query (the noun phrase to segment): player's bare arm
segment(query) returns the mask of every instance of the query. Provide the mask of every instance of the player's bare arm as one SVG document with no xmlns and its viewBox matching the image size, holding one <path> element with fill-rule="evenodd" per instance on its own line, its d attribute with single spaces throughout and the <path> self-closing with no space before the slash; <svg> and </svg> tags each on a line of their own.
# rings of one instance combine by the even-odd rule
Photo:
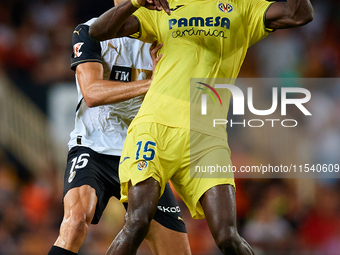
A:
<svg viewBox="0 0 340 255">
<path fill-rule="evenodd" d="M 100 41 L 106 40 L 108 39 L 121 37 L 130 35 L 134 33 L 138 32 L 138 23 L 136 19 L 131 16 L 138 8 L 133 5 L 131 0 L 125 0 L 114 7 L 110 9 L 103 14 L 90 26 L 89 35 L 93 38 Z M 164 10 L 170 16 L 170 10 L 169 5 L 167 0 L 133 0 L 137 5 L 153 10 L 159 11 Z"/>
<path fill-rule="evenodd" d="M 278 29 L 291 28 L 301 26 L 306 24 L 312 21 L 314 15 L 313 8 L 311 4 L 310 0 L 287 0 L 287 2 L 277 2 L 271 5 L 268 10 L 266 14 L 266 19 L 265 23 L 267 28 L 274 29 Z"/>
<path fill-rule="evenodd" d="M 78 65 L 76 69 L 76 73 L 80 88 L 84 97 L 84 99 L 88 107 L 93 107 L 107 104 L 116 103 L 127 100 L 146 93 L 151 83 L 151 79 L 138 81 L 128 82 L 130 83 L 103 80 L 103 67 L 101 63 L 93 62 L 86 62 Z"/>
<path fill-rule="evenodd" d="M 141 80 L 129 82 L 130 83 L 113 81 L 103 80 L 103 67 L 101 63 L 93 62 L 87 62 L 78 65 L 76 69 L 76 73 L 80 88 L 84 97 L 84 99 L 88 107 L 93 107 L 101 105 L 116 103 L 127 100 L 146 93 L 151 85 L 152 79 Z M 159 60 L 161 59 L 162 55 L 158 56 L 157 55 L 158 50 L 163 46 L 161 44 L 157 46 L 157 42 L 154 42 L 150 48 L 150 54 L 152 58 L 153 62 L 153 73 Z"/>
</svg>

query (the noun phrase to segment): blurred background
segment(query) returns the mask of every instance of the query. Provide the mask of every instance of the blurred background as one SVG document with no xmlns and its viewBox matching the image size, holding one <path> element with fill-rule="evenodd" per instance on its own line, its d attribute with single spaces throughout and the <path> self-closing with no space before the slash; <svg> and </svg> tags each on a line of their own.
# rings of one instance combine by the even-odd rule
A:
<svg viewBox="0 0 340 255">
<path fill-rule="evenodd" d="M 70 68 L 71 40 L 73 29 L 79 24 L 99 15 L 112 6 L 112 1 L 76 0 L 0 0 L 0 255 L 35 255 L 46 254 L 57 238 L 59 227 L 63 214 L 62 200 L 63 178 L 68 148 L 69 133 L 73 129 L 75 109 L 77 102 L 74 74 Z M 313 114 L 312 118 L 303 118 L 292 111 L 288 117 L 299 119 L 299 126 L 291 130 L 273 129 L 250 130 L 240 127 L 228 128 L 233 165 L 277 164 L 300 162 L 312 164 L 335 164 L 340 162 L 340 82 L 336 79 L 340 74 L 340 0 L 313 0 L 315 15 L 314 21 L 303 28 L 280 31 L 276 31 L 264 40 L 250 48 L 240 75 L 245 78 L 263 77 L 280 78 L 323 78 L 312 85 L 303 85 L 311 91 L 312 98 L 307 107 Z M 274 179 L 237 179 L 238 228 L 240 232 L 254 248 L 257 255 L 278 254 L 335 255 L 340 254 L 340 179 Z M 79 254 L 86 255 L 104 254 L 109 245 L 122 226 L 124 210 L 117 200 L 112 199 L 100 223 L 92 228 Z M 193 254 L 207 255 L 220 254 L 215 245 L 204 220 L 192 220 L 184 204 L 180 202 L 187 228 Z M 258 98 L 271 102 L 271 87 L 255 85 Z M 139 250 L 139 255 L 151 253 L 144 243 Z"/>
</svg>

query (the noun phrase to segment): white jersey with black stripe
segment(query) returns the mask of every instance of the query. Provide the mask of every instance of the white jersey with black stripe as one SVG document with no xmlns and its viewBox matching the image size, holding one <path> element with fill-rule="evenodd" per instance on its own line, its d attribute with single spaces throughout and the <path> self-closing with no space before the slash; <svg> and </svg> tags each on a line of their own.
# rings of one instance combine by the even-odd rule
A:
<svg viewBox="0 0 340 255">
<path fill-rule="evenodd" d="M 112 39 L 102 42 L 98 42 L 92 39 L 88 34 L 89 27 L 95 20 L 94 18 L 86 23 L 80 25 L 75 29 L 72 40 L 73 46 L 73 53 L 71 59 L 71 67 L 74 71 L 77 65 L 86 62 L 101 62 L 104 68 L 104 79 L 125 82 L 150 78 L 152 74 L 152 60 L 149 52 L 150 44 L 128 37 Z M 74 130 L 70 133 L 69 149 L 75 146 L 86 146 L 99 153 L 120 156 L 126 136 L 127 129 L 133 119 L 136 115 L 140 107 L 144 97 L 140 96 L 123 102 L 95 107 L 90 108 L 85 104 L 76 76 L 76 82 L 78 94 L 78 100 L 79 104 L 77 108 Z"/>
</svg>

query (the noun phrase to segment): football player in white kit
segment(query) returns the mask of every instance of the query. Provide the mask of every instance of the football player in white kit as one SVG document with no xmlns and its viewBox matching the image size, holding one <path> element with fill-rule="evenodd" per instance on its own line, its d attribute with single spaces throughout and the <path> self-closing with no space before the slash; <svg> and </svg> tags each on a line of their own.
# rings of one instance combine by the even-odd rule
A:
<svg viewBox="0 0 340 255">
<path fill-rule="evenodd" d="M 88 34 L 89 27 L 95 19 L 93 19 L 85 23 L 77 26 L 73 33 L 73 53 L 71 59 L 71 68 L 75 71 L 78 94 L 78 105 L 76 110 L 75 129 L 70 133 L 69 150 L 64 180 L 64 217 L 60 227 L 60 234 L 48 254 L 50 255 L 77 254 L 88 233 L 90 224 L 97 224 L 111 196 L 120 197 L 120 184 L 118 174 L 118 165 L 128 158 L 120 159 L 121 153 L 126 136 L 127 128 L 137 113 L 144 97 L 151 83 L 153 64 L 150 51 L 156 64 L 161 56 L 156 59 L 156 52 L 162 45 L 153 44 L 149 53 L 150 45 L 135 39 L 127 37 L 98 42 L 91 38 Z M 158 209 L 152 221 L 146 240 L 153 254 L 191 254 L 186 230 L 178 204 L 168 183 L 164 193 L 159 202 Z"/>
</svg>

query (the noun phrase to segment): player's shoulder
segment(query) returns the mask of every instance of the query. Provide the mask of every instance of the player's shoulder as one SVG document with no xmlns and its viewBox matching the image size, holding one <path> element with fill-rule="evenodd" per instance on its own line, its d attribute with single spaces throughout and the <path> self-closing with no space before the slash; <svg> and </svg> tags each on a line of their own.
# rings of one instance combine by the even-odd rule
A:
<svg viewBox="0 0 340 255">
<path fill-rule="evenodd" d="M 88 30 L 89 32 L 90 25 L 98 18 L 93 18 L 88 21 L 84 23 L 78 24 L 74 30 L 73 33 L 73 35 L 84 36 L 88 36 L 89 38 Z"/>
<path fill-rule="evenodd" d="M 76 28 L 81 27 L 89 27 L 94 23 L 97 18 L 93 18 L 91 19 L 86 22 L 78 24 Z"/>
<path fill-rule="evenodd" d="M 96 41 L 96 40 L 90 37 L 89 32 L 90 26 L 94 23 L 97 18 L 93 18 L 89 20 L 88 21 L 77 25 L 73 32 L 73 36 L 76 40 L 78 39 Z M 126 42 L 126 37 L 121 37 L 123 38 L 114 38 L 99 42 L 97 42 L 101 44 L 100 45 L 104 46 L 110 43 L 111 45 L 115 45 L 119 43 L 123 43 Z"/>
<path fill-rule="evenodd" d="M 80 24 L 74 29 L 72 37 L 73 52 L 71 56 L 71 66 L 72 70 L 75 70 L 76 66 L 82 63 L 89 62 L 102 62 L 101 57 L 102 47 L 101 43 L 97 41 L 90 37 L 88 32 L 90 24 L 94 22 L 95 18 L 85 23 Z"/>
<path fill-rule="evenodd" d="M 85 25 L 89 27 L 90 26 L 94 23 L 97 18 L 93 18 L 91 19 L 86 22 L 81 24 L 81 25 Z"/>
</svg>

